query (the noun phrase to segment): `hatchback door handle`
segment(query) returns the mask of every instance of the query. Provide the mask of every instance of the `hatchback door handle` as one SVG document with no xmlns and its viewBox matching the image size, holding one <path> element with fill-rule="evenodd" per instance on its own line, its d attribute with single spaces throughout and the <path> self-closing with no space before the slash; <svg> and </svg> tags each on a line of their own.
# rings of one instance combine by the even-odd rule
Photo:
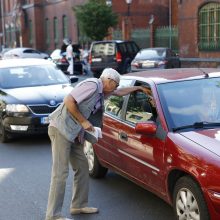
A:
<svg viewBox="0 0 220 220">
<path fill-rule="evenodd" d="M 119 135 L 120 139 L 125 140 L 127 141 L 128 137 L 126 133 L 122 132 L 120 132 Z"/>
</svg>

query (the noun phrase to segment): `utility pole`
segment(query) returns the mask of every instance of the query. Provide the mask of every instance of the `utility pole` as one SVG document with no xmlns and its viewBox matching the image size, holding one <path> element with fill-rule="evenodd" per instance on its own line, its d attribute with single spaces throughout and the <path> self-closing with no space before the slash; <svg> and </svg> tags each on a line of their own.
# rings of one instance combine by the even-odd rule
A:
<svg viewBox="0 0 220 220">
<path fill-rule="evenodd" d="M 172 48 L 172 2 L 171 1 L 173 0 L 169 0 L 169 46 L 172 50 L 171 46 Z"/>
<path fill-rule="evenodd" d="M 5 46 L 5 27 L 4 12 L 4 0 L 1 0 L 1 14 L 2 18 L 1 16 L 2 22 L 2 39 L 3 45 L 1 46 Z"/>
</svg>

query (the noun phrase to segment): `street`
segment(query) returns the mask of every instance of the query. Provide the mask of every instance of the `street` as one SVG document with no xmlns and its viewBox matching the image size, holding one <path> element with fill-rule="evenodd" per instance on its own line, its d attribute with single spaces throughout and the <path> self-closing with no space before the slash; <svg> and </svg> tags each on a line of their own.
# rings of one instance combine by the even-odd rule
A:
<svg viewBox="0 0 220 220">
<path fill-rule="evenodd" d="M 44 135 L 39 137 L 24 137 L 17 139 L 10 143 L 6 144 L 0 144 L 0 216 L 0 220 L 43 220 L 45 215 L 50 179 L 51 157 L 51 152 L 49 139 Z M 171 207 L 163 201 L 154 195 L 113 172 L 109 171 L 105 179 L 91 179 L 90 184 L 90 188 L 89 205 L 100 208 L 100 213 L 91 215 L 79 215 L 73 216 L 75 220 L 151 220 L 173 220 L 173 212 Z M 62 212 L 67 217 L 71 217 L 69 213 L 69 206 L 71 198 L 71 183 L 72 173 L 71 171 L 67 183 L 66 194 Z"/>
</svg>

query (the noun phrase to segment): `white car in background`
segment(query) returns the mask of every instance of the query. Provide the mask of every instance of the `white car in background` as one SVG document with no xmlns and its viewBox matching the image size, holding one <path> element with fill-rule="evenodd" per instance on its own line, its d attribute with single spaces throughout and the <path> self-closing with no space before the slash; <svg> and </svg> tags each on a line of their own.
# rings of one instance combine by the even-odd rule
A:
<svg viewBox="0 0 220 220">
<path fill-rule="evenodd" d="M 32 48 L 21 47 L 19 48 L 14 48 L 4 53 L 2 58 L 4 59 L 17 58 L 37 58 L 46 59 L 50 56 L 46 53 L 44 53 Z"/>
</svg>

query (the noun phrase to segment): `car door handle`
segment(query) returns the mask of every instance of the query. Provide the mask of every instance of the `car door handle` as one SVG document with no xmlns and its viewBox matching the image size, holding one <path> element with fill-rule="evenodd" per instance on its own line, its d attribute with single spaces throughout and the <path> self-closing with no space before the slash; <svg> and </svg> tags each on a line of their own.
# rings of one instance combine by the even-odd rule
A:
<svg viewBox="0 0 220 220">
<path fill-rule="evenodd" d="M 125 140 L 127 141 L 128 137 L 126 133 L 122 132 L 120 132 L 119 135 L 120 139 Z"/>
</svg>

